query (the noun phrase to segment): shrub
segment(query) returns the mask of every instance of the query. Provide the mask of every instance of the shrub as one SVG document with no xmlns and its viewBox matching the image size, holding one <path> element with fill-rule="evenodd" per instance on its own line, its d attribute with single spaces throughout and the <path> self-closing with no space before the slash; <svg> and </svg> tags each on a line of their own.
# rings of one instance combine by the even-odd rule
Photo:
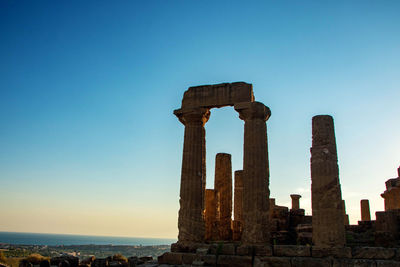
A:
<svg viewBox="0 0 400 267">
<path fill-rule="evenodd" d="M 39 263 L 44 260 L 48 260 L 50 259 L 39 254 L 33 253 L 35 254 L 32 254 L 25 258 L 25 260 L 35 265 L 41 264 Z"/>
<path fill-rule="evenodd" d="M 113 261 L 126 262 L 128 261 L 126 257 L 121 254 L 115 254 L 112 258 Z"/>
<path fill-rule="evenodd" d="M 7 263 L 7 259 L 3 252 L 4 251 L 0 251 L 0 262 L 3 263 Z"/>
</svg>

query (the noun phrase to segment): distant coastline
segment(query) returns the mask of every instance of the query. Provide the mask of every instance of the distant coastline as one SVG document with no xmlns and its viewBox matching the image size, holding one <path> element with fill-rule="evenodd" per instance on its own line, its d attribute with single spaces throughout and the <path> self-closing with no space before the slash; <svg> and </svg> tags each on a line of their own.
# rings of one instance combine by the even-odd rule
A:
<svg viewBox="0 0 400 267">
<path fill-rule="evenodd" d="M 177 241 L 176 239 L 160 238 L 150 238 L 128 237 L 97 236 L 83 235 L 61 234 L 28 233 L 16 232 L 0 232 L 0 243 L 20 245 L 45 245 L 49 246 L 70 245 L 122 245 L 137 246 L 168 245 Z"/>
</svg>

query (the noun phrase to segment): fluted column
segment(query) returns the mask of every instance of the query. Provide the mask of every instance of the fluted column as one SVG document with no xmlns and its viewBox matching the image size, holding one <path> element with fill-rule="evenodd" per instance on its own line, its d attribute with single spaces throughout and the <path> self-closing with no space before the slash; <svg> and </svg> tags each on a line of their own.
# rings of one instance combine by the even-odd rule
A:
<svg viewBox="0 0 400 267">
<path fill-rule="evenodd" d="M 242 221 L 243 219 L 243 209 L 242 205 L 243 199 L 243 171 L 241 170 L 237 170 L 234 174 L 235 179 L 234 184 L 235 185 L 234 190 L 234 220 L 237 221 Z"/>
<path fill-rule="evenodd" d="M 216 190 L 212 189 L 206 189 L 205 194 L 205 240 L 217 240 L 218 238 L 217 219 L 218 215 L 217 208 L 217 204 L 219 200 L 218 194 L 217 194 Z"/>
<path fill-rule="evenodd" d="M 219 194 L 219 213 L 218 224 L 219 240 L 232 240 L 232 232 L 231 228 L 232 220 L 232 174 L 231 159 L 231 155 L 226 153 L 219 153 L 216 155 L 215 168 L 215 179 L 214 188 Z"/>
<path fill-rule="evenodd" d="M 243 172 L 243 224 L 242 242 L 248 244 L 270 243 L 269 220 L 269 170 L 268 155 L 267 134 L 266 121 L 270 116 L 270 109 L 260 102 L 246 102 L 235 104 L 234 109 L 239 112 L 239 116 L 244 122 L 244 149 Z"/>
<path fill-rule="evenodd" d="M 301 195 L 295 194 L 291 194 L 290 196 L 292 200 L 292 210 L 299 210 L 300 208 L 299 200 L 301 197 Z"/>
<path fill-rule="evenodd" d="M 242 206 L 243 200 L 243 172 L 242 170 L 238 170 L 234 172 L 234 219 L 232 222 L 233 240 L 237 241 L 241 239 L 242 226 L 243 216 L 243 204 Z"/>
<path fill-rule="evenodd" d="M 345 231 L 341 192 L 339 178 L 339 174 L 337 154 L 333 118 L 327 115 L 313 116 L 312 123 L 312 144 L 311 153 L 312 207 L 312 237 L 314 245 L 325 247 L 341 247 L 345 245 Z"/>
<path fill-rule="evenodd" d="M 370 213 L 369 200 L 367 199 L 363 199 L 360 201 L 361 211 L 361 221 L 370 221 Z"/>
<path fill-rule="evenodd" d="M 180 195 L 180 207 L 178 221 L 178 227 L 179 231 L 178 238 L 178 242 L 203 242 L 205 235 L 204 211 L 205 193 L 206 170 L 205 137 L 205 131 L 204 124 L 208 121 L 210 114 L 209 109 L 203 108 L 196 108 L 194 109 L 183 109 L 175 110 L 174 113 L 185 126 L 181 176 Z"/>
</svg>

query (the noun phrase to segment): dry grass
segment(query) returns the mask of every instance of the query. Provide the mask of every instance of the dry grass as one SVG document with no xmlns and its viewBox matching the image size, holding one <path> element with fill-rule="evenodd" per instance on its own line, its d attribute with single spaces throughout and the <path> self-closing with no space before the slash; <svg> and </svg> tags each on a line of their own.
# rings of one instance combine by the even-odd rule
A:
<svg viewBox="0 0 400 267">
<path fill-rule="evenodd" d="M 25 258 L 25 260 L 33 264 L 34 265 L 40 264 L 41 261 L 45 260 L 49 260 L 49 257 L 45 257 L 39 254 L 35 253 L 33 254 L 32 254 Z"/>
</svg>

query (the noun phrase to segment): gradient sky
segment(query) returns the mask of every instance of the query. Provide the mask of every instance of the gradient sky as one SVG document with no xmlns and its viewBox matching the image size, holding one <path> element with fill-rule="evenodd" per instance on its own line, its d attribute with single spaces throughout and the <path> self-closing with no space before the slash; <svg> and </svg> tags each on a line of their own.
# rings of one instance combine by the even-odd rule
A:
<svg viewBox="0 0 400 267">
<path fill-rule="evenodd" d="M 275 197 L 278 205 L 290 205 L 290 193 L 303 194 L 300 205 L 310 214 L 310 175 L 311 117 L 320 113 L 334 116 L 343 197 L 352 223 L 360 219 L 359 199 L 370 199 L 372 219 L 376 210 L 383 210 L 383 199 L 379 196 L 384 190 L 386 180 L 397 176 L 397 168 L 400 164 L 400 1 L 32 1 L 4 1 L 0 4 L 0 231 L 15 231 L 149 237 L 176 237 L 180 176 L 184 127 L 171 112 L 180 107 L 183 92 L 190 86 L 240 81 L 252 83 L 256 99 L 271 108 L 272 115 L 268 122 L 271 197 Z M 232 153 L 233 170 L 242 169 L 243 123 L 231 106 L 220 109 L 212 109 L 210 121 L 206 124 L 207 150 L 207 187 L 212 189 L 215 155 L 219 152 Z"/>
</svg>

